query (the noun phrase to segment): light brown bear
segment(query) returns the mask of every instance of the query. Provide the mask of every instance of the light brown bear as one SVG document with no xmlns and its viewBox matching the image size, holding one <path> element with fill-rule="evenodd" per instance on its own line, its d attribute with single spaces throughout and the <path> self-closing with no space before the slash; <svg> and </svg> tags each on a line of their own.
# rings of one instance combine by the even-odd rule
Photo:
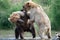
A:
<svg viewBox="0 0 60 40">
<path fill-rule="evenodd" d="M 49 18 L 45 12 L 44 11 L 42 7 L 40 6 L 42 5 L 39 5 L 31 1 L 29 1 L 25 2 L 25 4 L 23 5 L 23 9 L 27 11 L 27 13 L 30 13 L 30 19 L 34 19 L 35 17 L 35 21 L 37 24 L 39 29 L 38 33 L 42 40 L 43 39 L 48 39 L 49 38 L 50 40 L 51 36 L 51 26 Z"/>
<path fill-rule="evenodd" d="M 15 11 L 17 12 L 13 12 L 10 16 L 11 17 L 7 19 L 13 23 L 15 23 L 16 26 L 15 31 L 15 38 L 18 39 L 20 35 L 21 40 L 22 39 L 24 39 L 23 34 L 25 32 L 31 32 L 31 33 L 34 39 L 36 35 L 34 25 L 33 26 L 34 21 L 28 19 L 30 18 L 26 15 L 28 14 L 26 14 L 22 11 Z"/>
</svg>

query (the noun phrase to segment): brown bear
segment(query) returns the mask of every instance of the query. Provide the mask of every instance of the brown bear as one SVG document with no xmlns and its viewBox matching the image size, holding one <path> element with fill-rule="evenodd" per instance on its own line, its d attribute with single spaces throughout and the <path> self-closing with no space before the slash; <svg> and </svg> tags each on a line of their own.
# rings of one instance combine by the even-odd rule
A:
<svg viewBox="0 0 60 40">
<path fill-rule="evenodd" d="M 23 9 L 27 11 L 27 14 L 29 11 L 30 15 L 30 19 L 34 19 L 35 16 L 35 24 L 36 22 L 38 26 L 39 28 L 39 29 L 38 33 L 42 40 L 43 39 L 48 39 L 46 38 L 50 39 L 51 37 L 51 27 L 50 20 L 46 13 L 44 11 L 42 7 L 40 7 L 42 6 L 35 3 L 31 0 L 24 3 L 26 4 L 23 5 Z"/>
<path fill-rule="evenodd" d="M 36 35 L 34 25 L 33 26 L 34 20 L 29 20 L 29 17 L 25 11 L 16 11 L 18 12 L 14 12 L 9 16 L 11 17 L 7 19 L 13 23 L 15 23 L 16 26 L 15 31 L 15 38 L 18 39 L 19 35 L 21 39 L 25 39 L 23 38 L 23 34 L 24 32 L 28 32 L 32 33 L 33 38 L 35 38 Z"/>
</svg>

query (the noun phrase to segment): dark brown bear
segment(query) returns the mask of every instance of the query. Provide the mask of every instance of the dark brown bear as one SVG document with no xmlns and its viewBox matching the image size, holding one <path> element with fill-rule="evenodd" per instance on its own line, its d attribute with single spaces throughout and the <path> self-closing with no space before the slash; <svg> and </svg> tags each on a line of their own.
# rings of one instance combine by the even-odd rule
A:
<svg viewBox="0 0 60 40">
<path fill-rule="evenodd" d="M 33 24 L 34 23 L 34 20 L 29 20 L 30 19 L 29 16 L 28 16 L 26 11 L 21 10 L 21 12 L 24 12 L 21 14 L 19 12 L 15 12 L 15 14 L 14 14 L 15 16 L 12 15 L 9 19 L 12 22 L 15 23 L 16 26 L 16 28 L 15 28 L 15 37 L 17 39 L 19 38 L 19 35 L 21 39 L 25 39 L 23 38 L 23 34 L 24 32 L 31 32 L 34 39 L 36 35 L 36 33 L 35 33 L 35 29 Z M 16 13 L 20 15 L 16 15 Z M 15 19 L 15 17 L 17 18 Z M 23 14 L 23 13 L 25 13 Z M 19 17 L 20 16 L 20 17 Z M 16 20 L 17 19 L 17 20 Z M 29 21 L 28 20 L 29 20 Z"/>
<path fill-rule="evenodd" d="M 15 36 L 17 40 L 19 36 L 19 34 L 21 39 L 23 39 L 23 32 L 31 32 L 34 39 L 35 38 L 36 34 L 35 34 L 35 30 L 33 24 L 34 23 L 34 20 L 29 21 L 29 23 L 28 23 L 29 16 L 27 15 L 26 12 L 24 12 L 24 16 L 21 16 L 21 18 L 20 19 L 22 19 L 22 20 L 19 20 L 17 21 L 16 25 L 17 26 L 15 30 Z M 23 20 L 23 21 L 22 20 Z"/>
</svg>

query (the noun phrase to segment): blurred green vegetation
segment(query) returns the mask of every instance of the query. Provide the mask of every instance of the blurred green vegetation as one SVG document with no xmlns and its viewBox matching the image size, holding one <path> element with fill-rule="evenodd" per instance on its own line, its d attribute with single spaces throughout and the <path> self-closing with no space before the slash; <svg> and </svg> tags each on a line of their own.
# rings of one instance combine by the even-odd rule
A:
<svg viewBox="0 0 60 40">
<path fill-rule="evenodd" d="M 11 26 L 13 26 L 8 20 L 9 15 L 14 11 L 20 10 L 22 5 L 22 3 L 20 3 L 14 4 L 10 2 L 12 1 L 6 0 L 0 0 L 0 29 L 12 29 L 13 27 Z M 21 4 L 21 5 L 20 6 L 20 4 Z"/>
<path fill-rule="evenodd" d="M 13 29 L 13 26 L 8 20 L 9 15 L 14 11 L 17 11 L 21 9 L 23 4 L 24 4 L 25 1 L 28 1 L 26 0 L 22 0 L 19 2 L 15 2 L 17 3 L 12 2 L 12 0 L 0 0 L 0 29 Z M 51 21 L 52 30 L 56 30 L 60 31 L 60 0 L 32 0 L 35 2 L 40 5 L 42 5 L 43 8 L 49 17 Z"/>
</svg>

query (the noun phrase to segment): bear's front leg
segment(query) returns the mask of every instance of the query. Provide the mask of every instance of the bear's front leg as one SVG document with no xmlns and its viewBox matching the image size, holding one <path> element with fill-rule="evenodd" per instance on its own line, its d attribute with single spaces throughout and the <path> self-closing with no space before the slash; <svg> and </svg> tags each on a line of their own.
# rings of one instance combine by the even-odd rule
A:
<svg viewBox="0 0 60 40">
<path fill-rule="evenodd" d="M 36 36 L 36 34 L 35 29 L 33 25 L 31 25 L 30 30 L 30 31 L 32 34 L 33 38 L 37 37 Z"/>
<path fill-rule="evenodd" d="M 21 37 L 19 38 L 24 39 L 23 37 L 23 33 L 21 31 L 20 36 Z"/>
<path fill-rule="evenodd" d="M 23 35 L 24 31 L 23 28 L 19 28 L 19 33 L 20 39 L 24 39 Z"/>
<path fill-rule="evenodd" d="M 15 30 L 15 38 L 18 39 L 19 37 L 19 32 L 17 27 Z"/>
</svg>

